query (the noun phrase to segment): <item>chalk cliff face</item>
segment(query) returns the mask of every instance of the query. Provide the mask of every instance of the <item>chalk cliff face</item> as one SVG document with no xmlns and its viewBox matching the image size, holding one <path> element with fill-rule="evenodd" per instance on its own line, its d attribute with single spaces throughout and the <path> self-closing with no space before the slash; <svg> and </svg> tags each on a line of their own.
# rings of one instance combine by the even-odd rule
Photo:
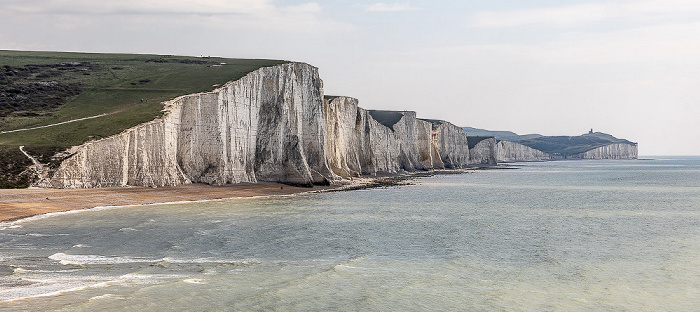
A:
<svg viewBox="0 0 700 312">
<path fill-rule="evenodd" d="M 480 141 L 474 147 L 469 150 L 470 156 L 470 163 L 473 164 L 494 165 L 497 164 L 496 153 L 496 138 L 488 138 Z"/>
<path fill-rule="evenodd" d="M 398 119 L 394 124 L 387 126 L 374 119 L 369 111 L 358 107 L 358 100 L 347 97 L 336 97 L 325 101 L 326 112 L 327 140 L 326 148 L 329 166 L 336 175 L 343 177 L 355 176 L 361 174 L 376 174 L 382 172 L 392 173 L 402 170 L 410 171 L 449 168 L 461 168 L 467 165 L 469 156 L 466 137 L 461 128 L 444 121 L 430 121 L 417 119 L 415 112 L 386 112 L 395 115 Z"/>
<path fill-rule="evenodd" d="M 170 186 L 189 183 L 204 183 L 216 185 L 246 182 L 273 181 L 304 185 L 327 183 L 332 180 L 365 174 L 464 167 L 470 162 L 465 133 L 458 127 L 443 121 L 417 120 L 415 112 L 390 112 L 400 118 L 389 127 L 375 120 L 368 111 L 358 107 L 356 98 L 338 97 L 324 102 L 322 84 L 316 68 L 306 64 L 290 63 L 261 69 L 210 92 L 182 96 L 166 103 L 163 117 L 127 130 L 120 134 L 73 148 L 71 157 L 65 160 L 49 179 L 51 186 L 62 188 L 83 188 L 117 186 Z"/>
<path fill-rule="evenodd" d="M 150 186 L 165 186 L 196 182 L 218 184 L 264 181 L 276 181 L 300 184 L 322 183 L 333 177 L 326 162 L 325 147 L 326 131 L 322 98 L 322 84 L 316 68 L 306 64 L 292 63 L 272 67 L 262 68 L 211 92 L 182 96 L 167 103 L 164 117 L 130 129 L 121 134 L 81 145 L 72 157 L 63 162 L 51 179 L 53 187 L 70 188 L 137 185 Z"/>
<path fill-rule="evenodd" d="M 433 144 L 437 147 L 437 151 L 445 168 L 452 169 L 464 168 L 470 164 L 470 157 L 467 138 L 462 128 L 445 121 L 435 120 L 429 120 L 432 124 L 432 138 Z"/>
<path fill-rule="evenodd" d="M 552 155 L 515 142 L 505 141 L 502 140 L 497 143 L 496 150 L 496 156 L 497 162 L 515 162 L 538 161 L 550 160 L 553 159 Z"/>
<path fill-rule="evenodd" d="M 495 164 L 499 161 L 524 161 L 549 159 L 550 155 L 516 143 L 477 138 L 472 149 L 464 130 L 446 121 L 417 119 L 414 111 L 370 111 L 360 108 L 356 99 L 345 97 L 324 98 L 322 82 L 315 67 L 300 63 L 289 63 L 257 70 L 236 81 L 230 82 L 214 91 L 183 96 L 166 103 L 163 117 L 127 130 L 120 134 L 72 148 L 71 155 L 52 173 L 42 179 L 41 185 L 62 188 L 83 188 L 117 186 L 171 186 L 190 183 L 203 183 L 218 185 L 246 182 L 271 181 L 303 185 L 324 184 L 330 181 L 362 175 L 448 168 L 463 168 L 473 164 Z M 637 157 L 637 145 L 613 144 L 574 156 L 585 159 L 633 159 Z"/>
<path fill-rule="evenodd" d="M 604 146 L 579 154 L 567 157 L 567 159 L 638 159 L 638 148 L 637 144 L 616 143 Z"/>
</svg>

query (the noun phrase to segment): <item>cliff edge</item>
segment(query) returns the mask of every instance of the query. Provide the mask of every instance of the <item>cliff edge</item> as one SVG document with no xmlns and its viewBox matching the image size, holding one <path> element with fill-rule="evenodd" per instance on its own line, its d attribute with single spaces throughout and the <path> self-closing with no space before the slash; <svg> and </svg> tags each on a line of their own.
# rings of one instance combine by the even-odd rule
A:
<svg viewBox="0 0 700 312">
<path fill-rule="evenodd" d="M 256 70 L 238 80 L 230 82 L 213 91 L 182 96 L 167 102 L 162 117 L 126 130 L 120 134 L 71 148 L 69 157 L 39 186 L 62 188 L 84 188 L 118 186 L 170 186 L 192 183 L 219 185 L 246 182 L 270 181 L 309 186 L 363 174 L 465 167 L 470 163 L 466 134 L 458 127 L 447 122 L 416 119 L 416 112 L 389 112 L 395 119 L 390 127 L 375 119 L 370 111 L 360 108 L 356 99 L 345 97 L 324 98 L 322 82 L 315 67 L 301 63 L 288 63 Z"/>
</svg>

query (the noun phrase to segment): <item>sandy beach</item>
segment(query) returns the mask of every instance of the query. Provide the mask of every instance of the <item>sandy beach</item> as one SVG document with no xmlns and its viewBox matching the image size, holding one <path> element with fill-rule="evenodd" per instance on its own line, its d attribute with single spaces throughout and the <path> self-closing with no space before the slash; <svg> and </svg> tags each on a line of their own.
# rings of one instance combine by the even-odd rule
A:
<svg viewBox="0 0 700 312">
<path fill-rule="evenodd" d="M 191 184 L 172 187 L 160 187 L 156 188 L 142 187 L 122 187 L 87 189 L 44 189 L 40 188 L 20 189 L 0 189 L 0 221 L 12 221 L 32 216 L 55 212 L 60 212 L 106 206 L 122 206 L 193 201 L 215 200 L 244 197 L 285 195 L 336 188 L 332 186 L 317 186 L 312 188 L 298 187 L 269 182 L 261 182 L 259 183 L 245 183 L 223 186 L 213 186 L 202 184 Z"/>
</svg>

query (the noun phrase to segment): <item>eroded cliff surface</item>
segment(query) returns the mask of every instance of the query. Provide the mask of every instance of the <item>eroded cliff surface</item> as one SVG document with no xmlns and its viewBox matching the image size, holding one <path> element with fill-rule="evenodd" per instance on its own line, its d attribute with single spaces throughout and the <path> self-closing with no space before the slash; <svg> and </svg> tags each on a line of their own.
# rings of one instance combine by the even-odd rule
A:
<svg viewBox="0 0 700 312">
<path fill-rule="evenodd" d="M 344 177 L 385 172 L 391 173 L 403 170 L 407 171 L 452 168 L 462 168 L 468 164 L 469 153 L 466 136 L 461 128 L 444 121 L 432 121 L 417 119 L 415 112 L 405 111 L 368 111 L 359 107 L 357 99 L 346 97 L 334 97 L 326 101 L 327 146 L 328 164 L 335 174 Z M 378 121 L 372 114 L 388 116 L 387 120 Z"/>
<path fill-rule="evenodd" d="M 429 120 L 432 124 L 432 140 L 445 168 L 450 169 L 466 168 L 470 163 L 470 151 L 468 147 L 468 142 L 467 137 L 462 128 L 448 122 L 440 120 Z"/>
<path fill-rule="evenodd" d="M 62 188 L 81 188 L 119 186 L 170 186 L 189 183 L 204 183 L 218 185 L 246 182 L 269 181 L 306 185 L 327 183 L 332 180 L 365 174 L 464 167 L 470 163 L 466 135 L 460 128 L 447 122 L 416 119 L 416 112 L 388 112 L 395 118 L 390 127 L 375 119 L 370 112 L 357 106 L 358 100 L 346 97 L 337 97 L 324 101 L 322 83 L 316 68 L 303 63 L 290 63 L 260 69 L 210 92 L 182 96 L 166 103 L 163 117 L 127 130 L 120 134 L 73 148 L 71 157 L 65 160 L 49 179 L 51 186 Z"/>
<path fill-rule="evenodd" d="M 504 140 L 497 142 L 496 151 L 496 158 L 497 162 L 516 162 L 539 161 L 549 160 L 553 159 L 552 155 L 548 153 L 514 142 Z"/>
<path fill-rule="evenodd" d="M 604 146 L 591 150 L 585 152 L 577 155 L 568 156 L 567 159 L 613 159 L 617 160 L 624 159 L 638 159 L 638 148 L 637 144 L 616 143 Z"/>
<path fill-rule="evenodd" d="M 493 165 L 497 164 L 496 153 L 497 144 L 495 138 L 486 138 L 476 143 L 473 147 L 469 149 L 470 164 Z"/>
<path fill-rule="evenodd" d="M 77 148 L 74 155 L 62 163 L 50 180 L 53 187 L 68 188 L 138 185 L 145 186 L 165 186 L 196 182 L 219 185 L 230 183 L 265 181 L 276 181 L 298 184 L 324 183 L 332 175 L 327 165 L 324 148 L 326 133 L 322 95 L 322 83 L 316 68 L 306 64 L 290 63 L 272 67 L 262 68 L 211 92 L 182 96 L 167 103 L 163 117 L 130 129 L 121 134 L 85 144 Z"/>
<path fill-rule="evenodd" d="M 322 82 L 315 67 L 301 63 L 287 63 L 254 71 L 213 91 L 182 96 L 166 103 L 163 117 L 127 130 L 120 134 L 71 148 L 70 155 L 50 176 L 42 178 L 41 187 L 82 188 L 120 186 L 171 186 L 189 183 L 203 183 L 218 185 L 247 182 L 270 181 L 302 185 L 324 184 L 330 181 L 362 175 L 448 168 L 463 168 L 473 164 L 495 165 L 498 161 L 546 160 L 550 155 L 513 142 L 498 142 L 493 138 L 468 138 L 463 129 L 445 121 L 417 119 L 414 111 L 371 111 L 358 107 L 358 100 L 347 97 L 324 97 Z M 614 144 L 580 154 L 579 159 L 632 159 L 637 157 L 636 145 Z"/>
</svg>

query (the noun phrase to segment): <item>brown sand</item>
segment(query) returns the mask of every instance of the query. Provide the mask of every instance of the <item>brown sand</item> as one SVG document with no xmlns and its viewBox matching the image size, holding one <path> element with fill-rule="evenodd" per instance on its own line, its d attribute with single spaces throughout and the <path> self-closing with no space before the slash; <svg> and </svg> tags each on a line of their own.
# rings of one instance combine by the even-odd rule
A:
<svg viewBox="0 0 700 312">
<path fill-rule="evenodd" d="M 241 197 L 285 195 L 329 189 L 333 187 L 316 187 L 310 188 L 298 187 L 268 182 L 246 183 L 224 186 L 212 186 L 201 184 L 192 184 L 173 187 L 160 187 L 156 188 L 140 187 L 121 187 L 90 189 L 42 189 L 38 188 L 26 189 L 0 189 L 0 221 L 11 221 L 36 215 L 105 206 L 120 206 L 192 201 L 212 200 Z"/>
</svg>

